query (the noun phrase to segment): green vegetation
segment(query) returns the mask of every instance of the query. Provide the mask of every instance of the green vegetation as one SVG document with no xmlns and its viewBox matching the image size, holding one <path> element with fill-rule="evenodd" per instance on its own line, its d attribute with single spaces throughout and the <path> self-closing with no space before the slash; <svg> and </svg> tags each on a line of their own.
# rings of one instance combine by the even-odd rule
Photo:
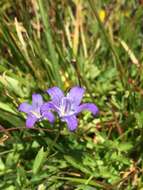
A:
<svg viewBox="0 0 143 190">
<path fill-rule="evenodd" d="M 0 0 L 0 7 L 0 116 L 0 189 L 5 190 L 100 190 L 143 190 L 143 185 L 143 85 L 143 5 L 142 1 L 108 0 L 101 1 L 93 0 L 24 0 Z M 32 93 L 41 93 L 47 101 L 49 97 L 43 92 L 52 86 L 58 86 L 66 92 L 75 85 L 80 85 L 86 89 L 86 93 L 84 98 L 84 102 L 90 102 L 94 103 L 99 107 L 100 113 L 98 117 L 94 118 L 88 111 L 78 115 L 79 125 L 75 133 L 68 131 L 65 123 L 57 122 L 52 126 L 47 120 L 37 124 L 34 129 L 27 129 L 25 126 L 25 114 L 21 113 L 17 110 L 19 104 L 26 101 L 30 103 Z"/>
</svg>

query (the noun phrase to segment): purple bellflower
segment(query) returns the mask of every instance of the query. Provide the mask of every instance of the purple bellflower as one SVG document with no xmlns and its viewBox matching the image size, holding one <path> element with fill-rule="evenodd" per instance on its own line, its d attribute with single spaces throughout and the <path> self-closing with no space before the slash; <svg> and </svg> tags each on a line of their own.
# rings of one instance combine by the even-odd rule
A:
<svg viewBox="0 0 143 190">
<path fill-rule="evenodd" d="M 47 92 L 50 96 L 52 100 L 49 102 L 43 104 L 43 106 L 41 106 L 41 112 L 46 114 L 48 112 L 49 114 L 49 111 L 53 111 L 57 112 L 61 120 L 62 121 L 66 122 L 68 127 L 70 131 L 74 131 L 77 128 L 78 122 L 76 117 L 81 111 L 88 110 L 94 114 L 92 115 L 96 115 L 98 113 L 98 109 L 96 105 L 92 103 L 86 103 L 80 104 L 85 91 L 83 88 L 76 86 L 72 88 L 71 89 L 67 95 L 68 96 L 64 96 L 64 93 L 57 87 L 53 87 L 47 90 Z"/>
<path fill-rule="evenodd" d="M 18 109 L 19 109 L 19 111 L 25 112 L 27 114 L 26 125 L 27 128 L 32 128 L 37 121 L 41 121 L 42 119 L 47 118 L 51 123 L 54 122 L 54 117 L 52 113 L 50 112 L 48 112 L 41 114 L 41 107 L 43 104 L 44 103 L 43 100 L 42 96 L 39 94 L 33 94 L 32 97 L 32 103 L 31 105 L 25 102 L 21 104 L 20 105 Z"/>
</svg>

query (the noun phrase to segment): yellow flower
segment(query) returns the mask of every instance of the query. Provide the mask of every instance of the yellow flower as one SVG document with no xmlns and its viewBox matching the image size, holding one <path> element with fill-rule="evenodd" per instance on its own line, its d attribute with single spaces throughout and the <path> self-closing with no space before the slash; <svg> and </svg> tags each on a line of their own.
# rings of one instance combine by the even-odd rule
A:
<svg viewBox="0 0 143 190">
<path fill-rule="evenodd" d="M 105 10 L 103 9 L 102 8 L 99 12 L 99 17 L 102 22 L 104 22 L 106 14 Z"/>
</svg>

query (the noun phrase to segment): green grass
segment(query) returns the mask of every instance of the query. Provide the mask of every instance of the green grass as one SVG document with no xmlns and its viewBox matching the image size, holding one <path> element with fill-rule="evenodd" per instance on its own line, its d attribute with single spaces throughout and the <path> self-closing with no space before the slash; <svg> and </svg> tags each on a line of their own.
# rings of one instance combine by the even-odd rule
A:
<svg viewBox="0 0 143 190">
<path fill-rule="evenodd" d="M 31 0 L 27 1 L 17 0 L 1 0 L 0 5 L 0 117 L 0 189 L 9 190 L 93 190 L 97 189 L 114 190 L 143 190 L 143 184 L 142 174 L 143 168 L 143 153 L 142 149 L 143 145 L 143 70 L 142 66 L 143 56 L 143 5 L 135 0 L 125 1 L 123 0 L 107 1 L 86 0 L 73 0 L 69 1 L 59 0 L 54 1 L 50 0 Z M 32 93 L 41 93 L 47 101 L 48 97 L 43 91 L 53 86 L 58 86 L 66 92 L 74 85 L 81 85 L 87 90 L 84 98 L 84 102 L 93 102 L 100 108 L 100 115 L 95 118 L 88 112 L 83 113 L 79 115 L 79 125 L 77 130 L 73 133 L 69 132 L 65 124 L 58 121 L 52 126 L 45 121 L 36 125 L 34 129 L 25 129 L 25 115 L 18 112 L 17 108 L 19 104 L 25 101 L 31 101 L 31 97 Z"/>
</svg>

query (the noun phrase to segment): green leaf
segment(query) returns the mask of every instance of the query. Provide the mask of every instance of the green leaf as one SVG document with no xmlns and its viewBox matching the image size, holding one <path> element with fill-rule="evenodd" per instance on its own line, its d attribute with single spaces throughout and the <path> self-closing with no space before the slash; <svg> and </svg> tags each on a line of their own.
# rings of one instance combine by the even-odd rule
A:
<svg viewBox="0 0 143 190">
<path fill-rule="evenodd" d="M 3 119 L 3 120 L 8 122 L 14 126 L 19 127 L 25 126 L 24 125 L 24 123 L 21 119 L 14 115 L 10 113 L 2 111 L 1 109 L 0 112 L 0 118 Z"/>
<path fill-rule="evenodd" d="M 0 171 L 3 171 L 5 169 L 5 165 L 1 158 L 0 159 Z"/>
<path fill-rule="evenodd" d="M 72 165 L 72 166 L 81 171 L 84 173 L 91 175 L 92 174 L 90 170 L 86 168 L 84 167 L 86 166 L 84 166 L 76 160 L 70 156 L 64 156 L 65 160 Z"/>
<path fill-rule="evenodd" d="M 4 109 L 2 110 L 15 114 L 15 112 L 12 107 L 9 107 L 11 106 L 2 102 L 0 102 L 0 109 Z"/>
<path fill-rule="evenodd" d="M 46 159 L 48 153 L 46 150 L 44 153 L 43 147 L 42 147 L 37 154 L 33 164 L 33 166 L 32 170 L 34 174 L 37 174 L 40 169 L 41 168 L 43 164 Z"/>
<path fill-rule="evenodd" d="M 143 126 L 143 111 L 139 112 L 141 113 L 135 113 L 135 116 L 139 127 L 142 128 Z"/>
<path fill-rule="evenodd" d="M 10 77 L 5 75 L 6 76 L 0 76 L 0 81 L 5 87 L 6 88 L 9 90 L 14 92 L 18 95 L 22 97 L 23 95 L 22 89 L 21 89 L 19 81 L 14 78 Z"/>
<path fill-rule="evenodd" d="M 118 145 L 118 149 L 123 152 L 130 151 L 128 150 L 132 149 L 133 145 L 131 143 L 125 142 L 127 143 L 121 143 Z"/>
</svg>

